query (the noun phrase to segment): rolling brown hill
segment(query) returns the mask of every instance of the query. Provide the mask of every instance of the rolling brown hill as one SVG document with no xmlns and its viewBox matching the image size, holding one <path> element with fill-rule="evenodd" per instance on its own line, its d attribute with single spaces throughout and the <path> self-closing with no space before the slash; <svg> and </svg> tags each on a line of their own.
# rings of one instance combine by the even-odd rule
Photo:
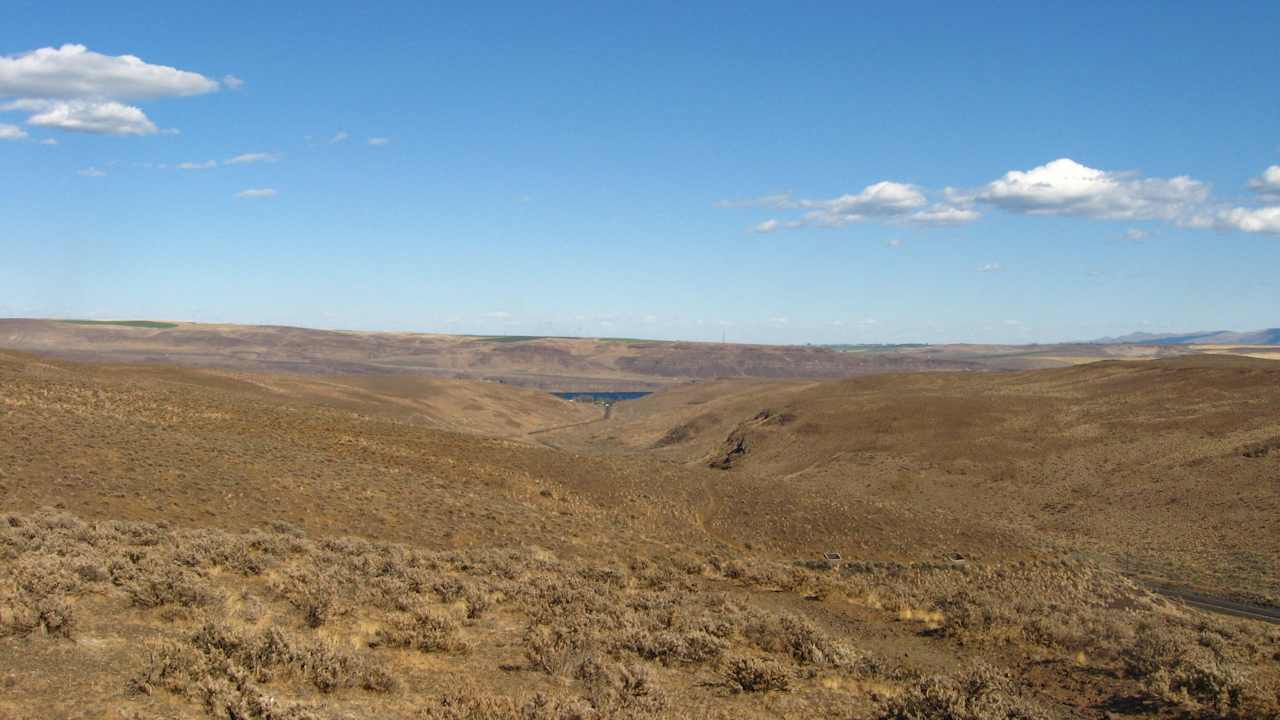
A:
<svg viewBox="0 0 1280 720">
<path fill-rule="evenodd" d="M 544 433 L 531 432 L 594 410 L 499 384 L 400 377 L 321 378 L 155 366 L 91 365 L 0 351 L 0 717 L 267 718 L 912 718 L 916 717 L 1091 718 L 1132 711 L 1159 717 L 1271 717 L 1280 705 L 1280 632 L 1255 622 L 1207 615 L 1137 587 L 1114 568 L 1114 535 L 1098 540 L 1087 526 L 1046 537 L 1040 527 L 993 510 L 1032 506 L 1018 491 L 1020 457 L 1041 441 L 1027 424 L 1061 416 L 1053 453 L 1096 442 L 1100 433 L 1070 423 L 1109 392 L 1143 410 L 1133 431 L 1168 435 L 1165 452 L 1183 437 L 1180 423 L 1197 416 L 1226 446 L 1261 432 L 1249 425 L 1272 377 L 1261 365 L 1216 367 L 1141 365 L 1173 376 L 1164 384 L 1188 400 L 1157 414 L 1157 384 L 1129 364 L 1025 374 L 898 375 L 831 382 L 696 384 L 616 406 L 610 419 Z M 929 439 L 947 440 L 932 460 L 971 501 L 931 505 L 909 489 L 931 467 L 894 437 Z M 1009 464 L 1010 477 L 959 484 L 988 454 Z M 708 467 L 734 431 L 745 439 L 746 452 L 723 470 Z M 895 480 L 848 481 L 854 467 L 896 472 Z M 1253 439 L 1246 460 L 1274 463 L 1266 441 Z M 722 415 L 675 436 L 668 431 L 700 414 Z M 1267 543 L 1239 532 L 1229 539 L 1251 549 Z M 1135 543 L 1162 529 L 1128 525 Z M 990 426 L 998 439 L 990 446 L 976 426 Z M 829 549 L 844 554 L 836 565 L 819 559 Z M 1123 414 L 1105 431 L 1125 436 Z"/>
<path fill-rule="evenodd" d="M 983 364 L 915 354 L 848 353 L 814 346 L 782 346 L 606 339 L 504 336 L 483 337 L 401 333 L 346 332 L 287 327 L 142 322 L 121 324 L 37 319 L 0 319 L 0 347 L 82 361 L 167 364 L 279 373 L 339 375 L 374 374 L 412 374 L 438 377 L 488 379 L 535 388 L 565 390 L 646 390 L 694 379 L 729 377 L 796 377 L 835 378 L 886 371 L 981 370 Z"/>
<path fill-rule="evenodd" d="M 726 486 L 719 471 L 637 455 L 577 453 L 556 448 L 545 429 L 572 423 L 580 427 L 607 427 L 599 408 L 500 384 L 398 377 L 319 378 L 168 367 L 82 364 L 3 352 L 0 356 L 0 376 L 3 380 L 9 462 L 0 471 L 0 498 L 12 506 L 30 509 L 55 504 L 96 517 L 197 522 L 215 505 L 242 529 L 277 518 L 328 532 L 347 531 L 400 541 L 424 541 L 414 528 L 428 528 L 431 535 L 458 523 L 437 515 L 470 486 L 406 480 L 448 477 L 523 496 L 554 485 L 612 513 L 651 525 L 656 534 L 694 535 L 718 543 L 752 543 L 787 558 L 815 557 L 833 547 L 868 544 L 871 559 L 908 559 L 982 548 L 993 556 L 1024 557 L 1033 544 L 994 527 L 916 514 L 910 509 L 855 505 L 834 512 L 821 493 L 766 493 L 768 481 L 749 479 Z M 373 393 L 406 390 L 419 394 L 425 386 L 453 402 Z M 486 514 L 474 522 L 494 533 Z M 530 517 L 515 523 L 519 528 L 541 522 Z"/>
<path fill-rule="evenodd" d="M 967 518 L 1100 554 L 1136 574 L 1209 591 L 1280 603 L 1280 363 L 1248 358 L 1193 356 L 1139 363 L 1106 362 L 1063 369 L 1004 374 L 939 374 L 883 375 L 832 382 L 730 382 L 680 387 L 617 407 L 608 425 L 591 425 L 550 434 L 549 440 L 581 449 L 654 455 L 688 465 L 722 467 L 727 483 L 765 479 L 790 493 L 824 493 L 830 503 L 871 502 Z"/>
<path fill-rule="evenodd" d="M 406 375 L 494 380 L 527 387 L 569 391 L 650 390 L 686 382 L 727 378 L 786 379 L 831 379 L 890 372 L 1023 370 L 1061 367 L 1107 359 L 1152 359 L 1205 353 L 1259 354 L 1258 348 L 1247 346 L 1188 346 L 1125 344 L 976 345 L 972 344 L 927 345 L 789 346 L 623 339 L 526 336 L 470 336 L 385 332 L 349 332 L 277 326 L 251 326 L 181 322 L 0 319 L 0 347 L 92 362 L 167 364 L 261 372 L 321 375 Z"/>
</svg>

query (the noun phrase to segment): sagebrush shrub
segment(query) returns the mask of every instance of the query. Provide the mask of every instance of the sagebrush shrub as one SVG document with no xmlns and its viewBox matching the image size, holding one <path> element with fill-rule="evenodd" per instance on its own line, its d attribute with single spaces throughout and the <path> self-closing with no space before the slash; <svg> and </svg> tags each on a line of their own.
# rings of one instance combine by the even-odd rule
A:
<svg viewBox="0 0 1280 720">
<path fill-rule="evenodd" d="M 880 720 L 1048 720 L 1049 716 L 1040 708 L 1017 694 L 1008 676 L 986 665 L 980 665 L 963 674 L 956 676 L 936 676 L 923 679 L 907 689 L 903 694 L 886 702 L 878 716 Z"/>
<path fill-rule="evenodd" d="M 419 607 L 408 613 L 402 613 L 392 618 L 386 627 L 380 628 L 371 644 L 375 647 L 383 646 L 415 649 L 424 652 L 462 652 L 468 649 L 461 637 L 458 623 L 444 614 Z"/>
<path fill-rule="evenodd" d="M 722 673 L 722 677 L 726 685 L 735 692 L 758 692 L 775 691 L 784 692 L 790 689 L 791 676 L 787 669 L 775 661 L 745 656 L 735 656 L 726 660 Z"/>
</svg>

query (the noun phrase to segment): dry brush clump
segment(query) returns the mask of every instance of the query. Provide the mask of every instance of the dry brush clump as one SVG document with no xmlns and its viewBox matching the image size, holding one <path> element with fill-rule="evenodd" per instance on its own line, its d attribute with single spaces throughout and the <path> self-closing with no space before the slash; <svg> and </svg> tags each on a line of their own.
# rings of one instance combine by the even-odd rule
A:
<svg viewBox="0 0 1280 720">
<path fill-rule="evenodd" d="M 376 637 L 370 642 L 370 647 L 391 647 L 408 648 L 424 652 L 432 652 L 459 653 L 468 651 L 469 647 L 461 637 L 459 625 L 456 621 L 441 612 L 425 608 L 416 608 L 407 613 L 401 613 L 392 617 L 386 626 L 378 630 Z"/>
<path fill-rule="evenodd" d="M 76 595 L 92 591 L 106 582 L 107 576 L 99 557 L 83 546 L 87 539 L 84 525 L 72 516 L 50 512 L 29 518 L 8 514 L 0 524 L 0 635 L 24 636 L 38 630 L 46 635 L 67 639 L 73 636 L 78 621 L 73 601 Z"/>
<path fill-rule="evenodd" d="M 786 667 L 772 659 L 739 655 L 728 658 L 724 664 L 721 674 L 724 684 L 733 691 L 751 693 L 775 691 L 784 692 L 791 688 L 792 674 Z"/>
<path fill-rule="evenodd" d="M 1021 695 L 1009 676 L 986 665 L 979 665 L 964 673 L 957 675 L 927 677 L 914 684 L 899 696 L 885 703 L 878 716 L 879 720 L 1049 720 L 1050 716 L 1045 710 Z"/>
<path fill-rule="evenodd" d="M 555 698 L 541 692 L 525 698 L 474 692 L 448 694 L 436 699 L 421 710 L 421 720 L 585 720 L 594 717 L 595 709 L 583 698 Z"/>
<path fill-rule="evenodd" d="M 129 688 L 136 693 L 149 695 L 162 690 L 185 698 L 199 701 L 212 716 L 238 718 L 289 719 L 309 717 L 314 711 L 304 703 L 280 703 L 265 687 L 274 681 L 285 679 L 306 683 L 325 694 L 344 688 L 357 688 L 378 693 L 392 692 L 398 685 L 390 674 L 368 660 L 345 651 L 330 643 L 299 638 L 276 628 L 250 633 L 214 623 L 207 623 L 180 640 L 166 639 L 150 645 L 146 661 L 141 669 L 129 682 Z"/>
<path fill-rule="evenodd" d="M 1227 643 L 1221 629 L 1203 625 L 1197 627 L 1174 620 L 1145 622 L 1138 626 L 1135 639 L 1122 653 L 1123 668 L 1129 676 L 1138 679 L 1151 697 L 1169 705 L 1187 708 L 1208 717 L 1225 718 L 1250 717 L 1280 717 L 1280 688 L 1272 681 L 1270 689 L 1255 679 L 1250 667 L 1251 653 L 1243 652 L 1240 643 Z"/>
</svg>

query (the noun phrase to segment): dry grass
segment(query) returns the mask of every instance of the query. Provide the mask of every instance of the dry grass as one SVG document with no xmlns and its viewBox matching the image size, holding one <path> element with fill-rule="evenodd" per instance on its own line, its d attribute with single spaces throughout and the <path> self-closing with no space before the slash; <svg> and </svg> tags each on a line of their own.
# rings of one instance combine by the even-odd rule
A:
<svg viewBox="0 0 1280 720">
<path fill-rule="evenodd" d="M 238 534 L 121 522 L 87 522 L 53 511 L 5 518 L 0 531 L 0 611 L 11 657 L 36 643 L 96 643 L 123 627 L 145 628 L 127 662 L 113 675 L 125 702 L 140 708 L 167 696 L 216 718 L 330 718 L 337 707 L 358 708 L 380 717 L 478 718 L 685 717 L 696 707 L 709 713 L 733 697 L 757 698 L 737 707 L 748 716 L 777 712 L 826 716 L 863 712 L 886 718 L 1022 719 L 1047 717 L 1033 688 L 986 664 L 966 673 L 931 675 L 859 647 L 859 633 L 837 635 L 817 622 L 843 607 L 864 608 L 876 626 L 911 634 L 940 652 L 1029 667 L 1052 658 L 1062 674 L 1074 666 L 1112 677 L 1095 688 L 1099 703 L 1141 696 L 1161 713 L 1193 712 L 1205 717 L 1263 717 L 1275 712 L 1280 632 L 1248 623 L 1215 620 L 1176 608 L 1089 564 L 1055 561 L 988 566 L 850 564 L 841 572 L 796 567 L 758 558 L 636 559 L 628 566 L 605 566 L 550 558 L 543 552 L 505 550 L 430 551 L 351 538 L 309 538 L 277 531 Z M 430 657 L 436 681 L 425 680 L 415 656 Z M 81 607 L 114 607 L 112 617 L 89 617 Z M 933 608 L 901 621 L 903 608 Z"/>
<path fill-rule="evenodd" d="M 292 404 L 220 386 L 194 390 L 189 375 L 7 363 L 0 357 L 0 497 L 11 514 L 0 517 L 0 717 L 122 716 L 138 718 L 722 718 L 1091 717 L 1138 712 L 1164 718 L 1269 718 L 1280 705 L 1280 629 L 1203 614 L 1145 592 L 1085 548 L 1030 543 L 1022 536 L 912 506 L 846 503 L 825 474 L 763 477 L 655 461 L 650 455 L 582 454 L 439 432 L 405 420 Z M 792 562 L 817 553 L 810 536 L 846 538 L 843 562 Z M 1260 471 L 1276 454 L 1244 458 L 1234 435 L 1220 440 L 1226 460 Z M 813 416 L 795 412 L 795 420 L 767 430 L 828 439 Z M 875 474 L 836 463 L 846 484 Z M 978 486 L 984 497 L 1003 496 L 1003 482 Z M 888 433 L 911 419 L 882 417 Z"/>
</svg>

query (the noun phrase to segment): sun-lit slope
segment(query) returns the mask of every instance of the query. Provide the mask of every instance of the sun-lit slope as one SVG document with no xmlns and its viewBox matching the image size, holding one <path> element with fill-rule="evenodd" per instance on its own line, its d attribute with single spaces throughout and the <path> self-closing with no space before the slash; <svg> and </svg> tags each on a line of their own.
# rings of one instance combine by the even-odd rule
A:
<svg viewBox="0 0 1280 720">
<path fill-rule="evenodd" d="M 377 374 L 414 374 L 440 377 L 498 379 L 523 386 L 550 389 L 606 390 L 651 389 L 689 380 L 723 377 L 774 378 L 802 377 L 835 378 L 876 372 L 981 369 L 977 364 L 936 357 L 871 353 L 849 353 L 813 346 L 780 346 L 590 338 L 500 336 L 486 337 L 384 332 L 342 332 L 289 327 L 179 323 L 87 324 L 67 321 L 30 319 L 0 319 L 0 347 L 52 355 L 79 361 L 176 364 L 211 368 L 332 375 Z"/>
<path fill-rule="evenodd" d="M 495 436 L 520 436 L 532 431 L 592 421 L 601 417 L 601 410 L 588 404 L 571 402 L 541 391 L 492 382 L 435 378 L 417 375 L 345 375 L 329 376 L 251 373 L 223 370 L 208 370 L 157 366 L 101 366 L 100 373 L 105 377 L 141 378 L 244 394 L 259 400 L 301 404 L 395 419 L 435 428 Z"/>
<path fill-rule="evenodd" d="M 401 403 L 330 404 L 293 388 L 294 382 L 311 389 L 310 381 L 284 376 L 238 375 L 191 369 L 87 365 L 12 355 L 0 361 L 4 434 L 0 436 L 0 500 L 17 509 L 59 504 L 93 517 L 209 523 L 241 530 L 279 517 L 318 530 L 450 546 L 473 537 L 501 537 L 556 544 L 583 543 L 630 528 L 628 536 L 682 543 L 690 538 L 757 548 L 783 558 L 815 557 L 827 550 L 859 550 L 872 559 L 939 558 L 954 552 L 998 558 L 1034 555 L 1036 542 L 996 527 L 866 497 L 833 504 L 825 488 L 776 483 L 769 477 L 741 477 L 728 484 L 720 471 L 642 454 L 571 452 L 539 443 L 555 433 L 497 438 L 437 429 L 406 414 Z"/>
<path fill-rule="evenodd" d="M 448 547 L 484 538 L 514 542 L 591 543 L 595 510 L 564 489 L 602 475 L 648 477 L 647 464 L 629 461 L 589 462 L 524 441 L 437 429 L 417 411 L 381 397 L 320 398 L 318 387 L 292 377 L 230 375 L 190 369 L 86 365 L 0 352 L 0 505 L 13 509 L 59 506 L 92 517 L 172 522 L 242 529 L 281 519 L 310 529 Z M 688 523 L 672 519 L 673 511 L 654 503 L 627 514 L 678 536 Z M 570 417 L 598 416 L 596 409 L 569 407 Z M 532 391 L 498 387 L 524 400 Z M 453 427 L 466 427 L 465 419 L 453 417 Z M 479 425 L 493 422 L 481 409 Z"/>
<path fill-rule="evenodd" d="M 724 383 L 673 389 L 619 408 L 610 423 L 552 434 L 558 442 L 603 450 L 644 451 L 692 465 L 720 464 L 728 482 L 761 477 L 797 492 L 826 492 L 833 503 L 856 499 L 975 519 L 1104 553 L 1136 571 L 1221 592 L 1280 599 L 1280 364 L 1256 359 L 1203 356 L 1130 363 L 1107 362 L 1062 369 L 1009 374 L 935 374 L 887 375 L 821 383 Z"/>
</svg>

